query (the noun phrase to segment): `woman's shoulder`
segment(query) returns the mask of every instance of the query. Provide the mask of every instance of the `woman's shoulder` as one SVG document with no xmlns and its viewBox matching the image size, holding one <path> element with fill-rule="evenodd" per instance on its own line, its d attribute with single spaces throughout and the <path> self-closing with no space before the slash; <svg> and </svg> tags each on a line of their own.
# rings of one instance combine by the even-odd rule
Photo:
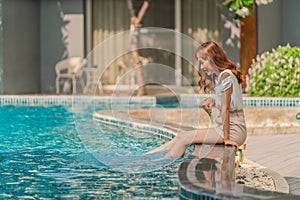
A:
<svg viewBox="0 0 300 200">
<path fill-rule="evenodd" d="M 220 74 L 221 75 L 226 74 L 230 74 L 230 75 L 234 73 L 229 69 L 227 69 L 223 70 Z"/>
<path fill-rule="evenodd" d="M 227 69 L 223 71 L 222 71 L 219 76 L 219 79 L 223 80 L 222 81 L 228 77 L 230 77 L 232 74 L 231 70 Z"/>
</svg>

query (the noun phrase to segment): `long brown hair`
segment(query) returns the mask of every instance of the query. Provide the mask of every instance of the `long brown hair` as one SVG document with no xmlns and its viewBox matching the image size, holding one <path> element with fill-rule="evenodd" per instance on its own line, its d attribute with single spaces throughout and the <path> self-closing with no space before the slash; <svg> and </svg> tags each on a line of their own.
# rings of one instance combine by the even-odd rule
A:
<svg viewBox="0 0 300 200">
<path fill-rule="evenodd" d="M 231 70 L 232 72 L 236 77 L 239 83 L 243 85 L 245 82 L 244 78 L 240 71 L 238 70 L 237 69 L 236 65 L 229 59 L 223 49 L 216 43 L 212 41 L 208 41 L 200 45 L 196 51 L 196 58 L 198 53 L 201 53 L 201 57 L 203 57 L 203 59 L 208 60 L 218 68 L 219 72 L 221 72 L 227 69 Z M 208 92 L 212 90 L 215 86 L 214 80 L 216 78 L 214 74 L 210 76 L 205 75 L 201 69 L 199 64 L 199 68 L 198 72 L 200 77 L 199 84 L 200 88 L 201 88 L 205 91 L 203 92 Z"/>
</svg>

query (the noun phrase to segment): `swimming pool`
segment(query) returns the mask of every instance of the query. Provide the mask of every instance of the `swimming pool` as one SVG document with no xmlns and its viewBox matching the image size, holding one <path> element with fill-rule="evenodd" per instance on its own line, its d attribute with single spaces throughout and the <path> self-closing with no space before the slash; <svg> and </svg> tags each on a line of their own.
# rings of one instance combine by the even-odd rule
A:
<svg viewBox="0 0 300 200">
<path fill-rule="evenodd" d="M 113 156 L 114 152 L 109 150 L 113 147 L 135 152 L 144 152 L 165 141 L 160 138 L 137 132 L 110 126 L 93 121 L 91 115 L 91 110 L 84 109 L 74 114 L 70 106 L 55 105 L 37 106 L 28 106 L 25 102 L 24 105 L 1 105 L 0 110 L 0 167 L 1 179 L 0 198 L 40 199 L 55 198 L 69 199 L 104 198 L 178 198 L 178 180 L 176 171 L 179 161 L 166 166 L 161 165 L 157 170 L 141 173 L 125 173 L 106 166 L 104 160 L 95 159 L 95 153 L 103 152 L 100 158 L 110 160 L 109 156 Z M 82 138 L 78 134 L 78 124 L 78 120 L 84 120 L 81 124 L 89 134 L 87 138 Z M 103 136 L 101 140 L 91 140 L 87 147 L 87 139 L 93 137 L 93 133 L 99 134 L 100 131 Z M 79 116 L 83 118 L 73 120 Z M 109 143 L 108 147 L 102 143 Z M 97 147 L 95 152 L 90 152 Z M 100 109 L 108 109 L 104 107 Z"/>
<path fill-rule="evenodd" d="M 122 128 L 103 124 L 92 119 L 92 111 L 104 109 L 135 108 L 148 108 L 156 105 L 155 97 L 131 98 L 118 98 L 113 101 L 108 97 L 102 97 L 98 99 L 86 97 L 79 97 L 75 99 L 69 96 L 0 96 L 0 170 L 1 176 L 0 199 L 10 199 L 14 198 L 23 199 L 104 199 L 119 198 L 138 199 L 165 198 L 178 199 L 178 176 L 176 170 L 180 163 L 176 162 L 161 165 L 156 169 L 146 170 L 141 173 L 127 173 L 129 159 L 120 169 L 109 166 L 111 158 L 116 158 L 112 149 L 123 150 L 119 153 L 134 152 L 142 153 L 165 141 L 154 135 L 150 136 L 145 132 L 133 129 Z M 270 106 L 280 106 L 286 104 L 285 106 L 300 107 L 300 98 L 288 99 L 246 98 L 244 104 L 249 107 Z M 179 100 L 181 106 L 186 107 L 196 106 L 205 97 L 192 95 L 182 95 Z M 177 107 L 176 102 L 169 107 Z M 90 133 L 85 135 L 77 132 L 85 132 Z M 124 145 L 126 142 L 132 146 Z M 102 134 L 99 138 L 98 132 Z M 102 144 L 109 144 L 108 147 Z M 123 159 L 127 159 L 126 155 Z"/>
</svg>

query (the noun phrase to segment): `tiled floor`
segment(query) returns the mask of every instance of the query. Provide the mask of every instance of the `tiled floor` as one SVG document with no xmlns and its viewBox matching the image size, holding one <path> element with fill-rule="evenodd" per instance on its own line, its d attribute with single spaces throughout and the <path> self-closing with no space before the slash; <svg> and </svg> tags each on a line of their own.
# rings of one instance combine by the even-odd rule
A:
<svg viewBox="0 0 300 200">
<path fill-rule="evenodd" d="M 278 135 L 256 136 L 252 136 L 248 137 L 247 142 L 247 148 L 245 152 L 246 158 L 266 167 L 284 176 L 289 184 L 291 193 L 294 194 L 300 195 L 300 133 L 300 129 L 298 134 Z"/>
</svg>

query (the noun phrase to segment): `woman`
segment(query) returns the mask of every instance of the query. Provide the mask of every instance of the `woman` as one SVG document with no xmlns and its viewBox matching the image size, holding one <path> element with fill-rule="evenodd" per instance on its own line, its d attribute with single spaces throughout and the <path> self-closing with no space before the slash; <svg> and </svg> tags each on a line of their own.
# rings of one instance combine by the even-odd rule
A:
<svg viewBox="0 0 300 200">
<path fill-rule="evenodd" d="M 214 106 L 220 111 L 218 116 L 214 120 L 215 122 L 213 127 L 209 128 L 183 132 L 179 133 L 176 137 L 167 143 L 145 154 L 150 154 L 162 151 L 167 151 L 166 158 L 174 158 L 183 156 L 187 147 L 193 144 L 200 143 L 222 144 L 234 146 L 237 148 L 245 142 L 247 134 L 242 103 L 242 90 L 241 85 L 244 84 L 244 80 L 240 72 L 236 68 L 235 64 L 229 60 L 222 48 L 214 42 L 210 41 L 202 44 L 196 51 L 196 57 L 199 62 L 199 74 L 200 78 L 199 83 L 201 89 L 208 93 L 214 92 L 215 94 L 211 97 L 206 99 L 202 105 L 203 109 L 211 116 L 212 108 Z"/>
</svg>

